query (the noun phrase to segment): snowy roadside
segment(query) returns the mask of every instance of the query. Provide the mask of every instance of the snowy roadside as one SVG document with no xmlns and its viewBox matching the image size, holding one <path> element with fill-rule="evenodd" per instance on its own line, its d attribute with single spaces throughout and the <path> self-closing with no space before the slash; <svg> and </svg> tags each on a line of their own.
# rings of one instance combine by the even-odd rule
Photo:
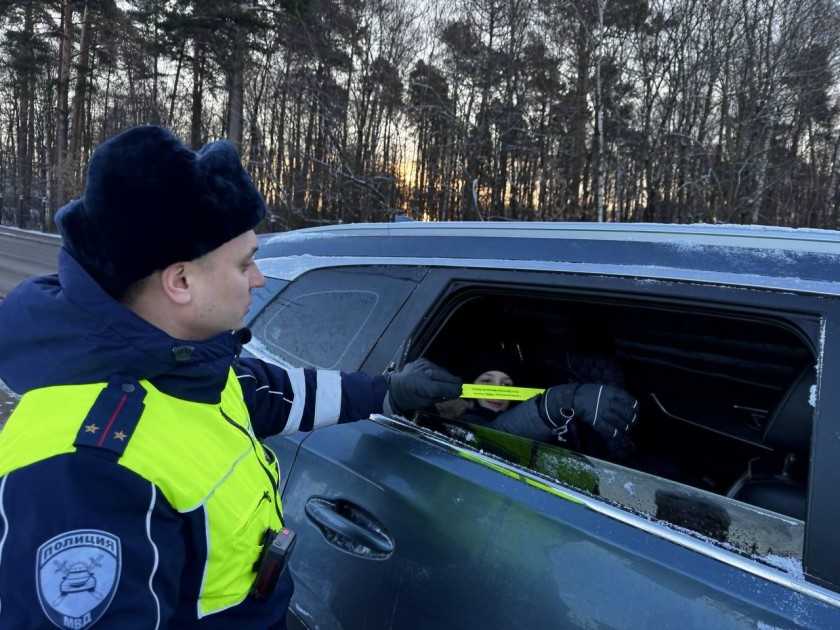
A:
<svg viewBox="0 0 840 630">
<path fill-rule="evenodd" d="M 6 421 L 10 415 L 19 398 L 19 397 L 8 388 L 2 380 L 0 380 L 0 430 L 4 426 Z"/>
</svg>

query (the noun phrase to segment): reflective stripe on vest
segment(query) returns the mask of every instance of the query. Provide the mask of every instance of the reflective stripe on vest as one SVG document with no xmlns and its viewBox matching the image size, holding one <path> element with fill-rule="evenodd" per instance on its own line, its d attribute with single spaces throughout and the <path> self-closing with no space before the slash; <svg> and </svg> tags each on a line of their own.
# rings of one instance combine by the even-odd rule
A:
<svg viewBox="0 0 840 630">
<path fill-rule="evenodd" d="M 203 509 L 208 556 L 205 560 L 201 591 L 196 605 L 198 618 L 236 605 L 245 599 L 254 581 L 253 566 L 260 553 L 262 535 L 267 528 L 280 529 L 279 472 L 276 459 L 255 439 L 238 380 L 231 369 L 219 405 L 210 405 L 185 401 L 163 394 L 147 381 L 137 383 L 147 391 L 144 400 L 145 408 L 118 462 L 156 485 L 174 508 L 183 514 Z M 101 384 L 47 387 L 29 392 L 22 397 L 0 436 L 0 476 L 19 468 L 54 456 L 75 451 L 74 443 L 84 420 L 105 387 Z"/>
</svg>

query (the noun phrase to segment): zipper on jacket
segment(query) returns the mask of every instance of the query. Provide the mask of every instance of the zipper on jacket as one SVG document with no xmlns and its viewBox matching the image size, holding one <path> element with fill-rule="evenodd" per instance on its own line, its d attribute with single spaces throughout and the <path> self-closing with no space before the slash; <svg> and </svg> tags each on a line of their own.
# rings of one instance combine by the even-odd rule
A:
<svg viewBox="0 0 840 630">
<path fill-rule="evenodd" d="M 260 465 L 266 474 L 271 484 L 275 500 L 273 501 L 276 513 L 280 521 L 281 528 L 285 528 L 285 523 L 279 507 L 278 487 L 279 480 L 275 481 L 269 469 L 263 462 L 264 458 L 257 449 L 258 443 L 261 450 L 264 447 L 243 427 L 228 416 L 220 406 L 219 410 L 224 419 L 231 425 L 248 437 Z M 258 505 L 267 498 L 271 503 L 271 498 L 267 491 L 263 491 L 265 492 Z"/>
</svg>

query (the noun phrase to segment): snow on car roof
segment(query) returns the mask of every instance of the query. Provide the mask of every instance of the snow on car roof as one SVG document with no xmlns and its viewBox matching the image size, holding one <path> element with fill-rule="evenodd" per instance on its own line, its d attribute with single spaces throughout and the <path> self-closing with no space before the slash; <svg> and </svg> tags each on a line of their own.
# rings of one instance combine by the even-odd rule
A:
<svg viewBox="0 0 840 630">
<path fill-rule="evenodd" d="M 690 225 L 559 223 L 405 223 L 357 224 L 320 227 L 262 236 L 258 259 L 275 259 L 277 263 L 261 262 L 262 271 L 289 280 L 314 267 L 356 264 L 391 264 L 507 268 L 632 276 L 652 279 L 695 280 L 744 286 L 837 294 L 840 277 L 840 233 L 834 231 L 763 226 L 694 224 Z"/>
</svg>

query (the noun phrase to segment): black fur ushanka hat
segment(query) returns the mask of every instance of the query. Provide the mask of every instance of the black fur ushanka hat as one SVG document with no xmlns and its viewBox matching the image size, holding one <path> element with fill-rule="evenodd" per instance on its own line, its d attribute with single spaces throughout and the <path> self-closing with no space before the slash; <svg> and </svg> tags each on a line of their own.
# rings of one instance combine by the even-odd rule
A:
<svg viewBox="0 0 840 630">
<path fill-rule="evenodd" d="M 105 291 L 116 297 L 130 284 L 173 263 L 197 259 L 256 226 L 266 214 L 264 200 L 243 167 L 234 146 L 228 141 L 211 142 L 197 152 L 189 148 L 169 130 L 154 126 L 139 126 L 124 132 L 98 146 L 89 162 L 85 193 L 82 199 L 72 201 L 57 212 L 56 221 L 63 239 L 63 245 Z"/>
</svg>

